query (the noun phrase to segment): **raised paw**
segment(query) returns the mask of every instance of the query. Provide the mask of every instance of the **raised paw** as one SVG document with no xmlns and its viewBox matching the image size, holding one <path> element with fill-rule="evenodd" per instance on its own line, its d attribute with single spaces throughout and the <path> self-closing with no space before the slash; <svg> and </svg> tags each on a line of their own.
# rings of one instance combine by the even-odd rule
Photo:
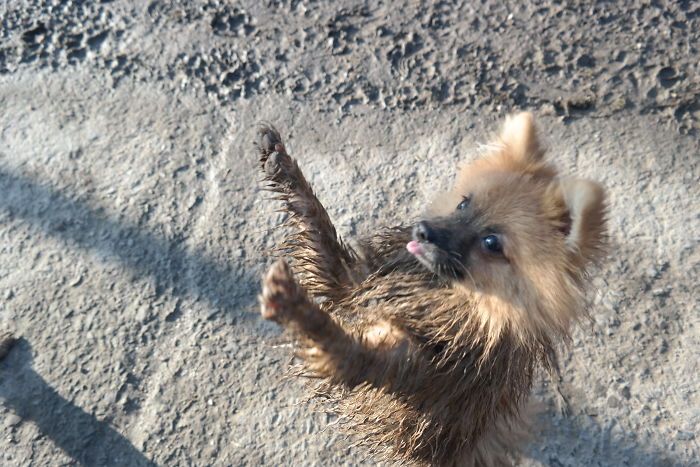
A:
<svg viewBox="0 0 700 467">
<path fill-rule="evenodd" d="M 258 140 L 256 144 L 260 151 L 262 156 L 266 157 L 273 152 L 278 152 L 286 155 L 286 151 L 279 132 L 270 124 L 260 124 L 258 130 Z"/>
<path fill-rule="evenodd" d="M 258 131 L 258 141 L 256 144 L 260 152 L 260 162 L 267 179 L 274 182 L 283 184 L 288 178 L 284 175 L 292 169 L 294 164 L 291 158 L 287 153 L 278 131 L 272 126 L 268 124 L 260 124 Z"/>
<path fill-rule="evenodd" d="M 264 319 L 271 320 L 282 324 L 293 318 L 293 315 L 299 302 L 304 299 L 303 293 L 294 279 L 291 269 L 287 263 L 283 260 L 279 260 L 272 265 L 263 279 L 262 288 L 262 292 L 259 298 L 261 306 L 261 314 Z"/>
</svg>

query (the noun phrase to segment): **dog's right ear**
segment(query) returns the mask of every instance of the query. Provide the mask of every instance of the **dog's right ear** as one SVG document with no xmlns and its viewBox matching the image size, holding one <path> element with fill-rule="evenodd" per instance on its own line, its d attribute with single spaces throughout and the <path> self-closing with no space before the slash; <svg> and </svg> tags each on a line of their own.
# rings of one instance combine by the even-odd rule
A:
<svg viewBox="0 0 700 467">
<path fill-rule="evenodd" d="M 574 262 L 583 267 L 590 263 L 600 260 L 604 253 L 607 238 L 606 227 L 606 213 L 605 192 L 599 184 L 589 180 L 581 179 L 564 179 L 559 182 L 559 192 L 567 213 L 566 229 L 567 233 L 567 245 L 573 257 Z"/>
<path fill-rule="evenodd" d="M 516 162 L 526 167 L 540 163 L 543 159 L 544 153 L 538 137 L 533 114 L 528 112 L 524 112 L 507 117 L 498 140 L 503 147 L 503 154 L 511 158 Z"/>
</svg>

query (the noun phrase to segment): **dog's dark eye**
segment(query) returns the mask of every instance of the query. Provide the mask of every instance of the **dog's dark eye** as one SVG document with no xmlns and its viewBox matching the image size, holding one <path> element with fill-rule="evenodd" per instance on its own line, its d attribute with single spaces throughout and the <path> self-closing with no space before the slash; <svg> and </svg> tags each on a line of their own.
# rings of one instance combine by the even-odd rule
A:
<svg viewBox="0 0 700 467">
<path fill-rule="evenodd" d="M 471 199 L 469 196 L 464 196 L 462 201 L 458 204 L 457 209 L 458 210 L 463 210 L 467 208 L 469 206 Z"/>
<path fill-rule="evenodd" d="M 492 234 L 487 236 L 482 239 L 482 245 L 485 250 L 490 253 L 495 254 L 502 254 L 503 250 L 501 242 L 497 235 Z"/>
</svg>

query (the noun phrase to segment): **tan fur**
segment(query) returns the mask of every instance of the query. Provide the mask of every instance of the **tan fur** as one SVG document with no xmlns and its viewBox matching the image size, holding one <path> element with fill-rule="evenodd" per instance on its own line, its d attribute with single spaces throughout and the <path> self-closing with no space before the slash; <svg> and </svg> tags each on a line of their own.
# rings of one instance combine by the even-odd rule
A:
<svg viewBox="0 0 700 467">
<path fill-rule="evenodd" d="M 261 161 L 268 181 L 292 214 L 290 225 L 298 230 L 283 247 L 293 260 L 291 269 L 284 261 L 274 264 L 263 283 L 260 308 L 265 318 L 277 321 L 298 338 L 298 353 L 309 375 L 322 378 L 322 392 L 331 398 L 350 432 L 379 457 L 415 464 L 434 465 L 508 465 L 526 430 L 522 420 L 536 367 L 555 368 L 555 343 L 568 339 L 571 323 L 586 313 L 583 298 L 587 268 L 601 257 L 605 225 L 604 191 L 594 182 L 559 178 L 555 169 L 547 163 L 530 113 L 508 118 L 499 137 L 485 156 L 459 170 L 454 188 L 432 205 L 432 216 L 447 216 L 465 195 L 471 197 L 477 225 L 497 225 L 503 238 L 503 257 L 495 258 L 476 247 L 469 252 L 467 275 L 459 281 L 432 274 L 404 248 L 411 239 L 411 227 L 387 228 L 371 238 L 360 241 L 357 253 L 343 245 L 295 162 L 286 153 L 277 132 L 266 126 L 261 131 Z"/>
</svg>

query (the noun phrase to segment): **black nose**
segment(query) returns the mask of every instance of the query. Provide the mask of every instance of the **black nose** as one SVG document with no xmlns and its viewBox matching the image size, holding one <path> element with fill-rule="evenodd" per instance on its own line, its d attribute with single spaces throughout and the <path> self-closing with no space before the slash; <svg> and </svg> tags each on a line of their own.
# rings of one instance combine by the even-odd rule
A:
<svg viewBox="0 0 700 467">
<path fill-rule="evenodd" d="M 435 239 L 435 232 L 433 228 L 425 221 L 421 221 L 414 227 L 413 232 L 413 237 L 415 241 L 430 243 L 434 243 Z"/>
</svg>

